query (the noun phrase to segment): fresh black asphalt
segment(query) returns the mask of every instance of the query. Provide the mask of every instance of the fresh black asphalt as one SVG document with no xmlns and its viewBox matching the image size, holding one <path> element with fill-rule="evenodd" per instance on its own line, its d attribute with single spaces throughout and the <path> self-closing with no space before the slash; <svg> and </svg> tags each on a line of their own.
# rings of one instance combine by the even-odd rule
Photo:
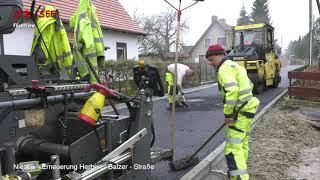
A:
<svg viewBox="0 0 320 180">
<path fill-rule="evenodd" d="M 212 87 L 206 88 L 186 94 L 185 96 L 191 106 L 187 109 L 177 109 L 176 116 L 177 121 L 176 125 L 174 141 L 174 159 L 176 160 L 189 155 L 204 141 L 224 122 L 223 107 L 218 91 L 218 87 L 215 85 Z M 154 119 L 156 138 L 154 147 L 170 148 L 170 137 L 169 137 L 171 118 L 171 111 L 167 110 L 167 99 L 163 99 L 154 102 L 153 107 L 153 121 Z M 274 89 L 269 88 L 262 94 L 257 96 L 261 103 L 259 109 L 259 111 L 288 87 L 289 83 L 287 76 L 288 69 L 289 70 L 297 68 L 297 66 L 291 66 L 282 69 L 282 81 L 278 88 Z M 152 179 L 159 180 L 173 180 L 178 179 L 184 175 L 191 168 L 179 171 L 171 171 L 168 165 L 169 161 L 163 161 L 157 164 L 156 163 L 154 170 L 152 170 Z M 224 131 L 222 131 L 198 154 L 201 160 L 209 154 L 224 141 Z"/>
</svg>

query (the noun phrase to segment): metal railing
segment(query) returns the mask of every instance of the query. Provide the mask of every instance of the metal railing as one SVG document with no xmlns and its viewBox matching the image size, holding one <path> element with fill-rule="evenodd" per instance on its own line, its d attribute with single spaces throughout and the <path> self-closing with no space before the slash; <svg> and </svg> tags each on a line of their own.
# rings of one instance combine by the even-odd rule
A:
<svg viewBox="0 0 320 180">
<path fill-rule="evenodd" d="M 291 96 L 300 97 L 320 97 L 320 88 L 315 86 L 316 82 L 320 80 L 320 71 L 317 72 L 307 71 L 307 66 L 305 66 L 288 72 L 288 76 L 290 84 L 289 88 L 288 86 L 288 92 L 291 99 L 293 97 Z M 298 80 L 294 82 L 293 83 L 293 79 Z"/>
</svg>

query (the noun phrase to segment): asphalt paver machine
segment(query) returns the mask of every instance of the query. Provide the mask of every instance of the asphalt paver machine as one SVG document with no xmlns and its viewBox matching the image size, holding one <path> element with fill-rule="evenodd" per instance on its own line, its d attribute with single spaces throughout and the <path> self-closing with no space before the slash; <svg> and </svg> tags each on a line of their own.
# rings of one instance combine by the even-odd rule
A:
<svg viewBox="0 0 320 180">
<path fill-rule="evenodd" d="M 14 23 L 19 23 L 19 20 L 10 18 L 15 11 L 22 10 L 22 0 L 1 0 L 0 5 L 0 31 L 1 35 L 0 42 L 1 51 L 0 60 L 0 179 L 12 180 L 53 179 L 85 180 L 94 179 L 135 179 L 139 180 L 150 179 L 152 165 L 171 156 L 172 151 L 159 148 L 152 148 L 155 136 L 152 124 L 152 97 L 164 95 L 159 73 L 156 66 L 140 64 L 133 68 L 134 80 L 138 88 L 136 96 L 130 97 L 109 89 L 113 93 L 107 94 L 108 98 L 125 103 L 129 112 L 128 116 L 111 113 L 102 112 L 97 124 L 93 126 L 81 121 L 79 117 L 80 110 L 86 101 L 94 92 L 82 92 L 88 83 L 75 80 L 62 81 L 57 74 L 49 74 L 41 73 L 33 56 L 4 55 L 4 45 L 2 35 L 15 31 Z"/>
</svg>

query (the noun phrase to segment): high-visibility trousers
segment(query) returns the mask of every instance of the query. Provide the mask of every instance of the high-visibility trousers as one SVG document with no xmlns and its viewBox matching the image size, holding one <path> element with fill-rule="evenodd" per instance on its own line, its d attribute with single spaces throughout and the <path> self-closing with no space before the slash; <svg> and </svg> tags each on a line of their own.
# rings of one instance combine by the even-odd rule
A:
<svg viewBox="0 0 320 180">
<path fill-rule="evenodd" d="M 165 79 L 168 86 L 168 102 L 169 104 L 173 103 L 174 99 L 173 93 L 174 83 L 174 75 L 170 72 L 166 72 L 166 74 Z"/>
<path fill-rule="evenodd" d="M 233 180 L 248 180 L 249 176 L 247 168 L 247 163 L 249 151 L 249 138 L 251 130 L 251 124 L 253 121 L 253 117 L 248 117 L 240 113 L 238 116 L 237 122 L 229 125 L 226 131 L 226 143 L 224 151 L 226 156 L 227 164 L 229 171 L 230 179 Z"/>
<path fill-rule="evenodd" d="M 171 104 L 173 103 L 175 99 L 177 99 L 175 100 L 180 102 L 183 101 L 182 93 L 181 91 L 181 87 L 177 85 L 176 90 L 176 98 L 175 98 L 174 98 L 173 94 L 174 84 L 174 75 L 170 72 L 166 72 L 166 74 L 165 79 L 168 86 L 168 103 Z M 180 94 L 178 93 L 181 92 Z"/>
</svg>

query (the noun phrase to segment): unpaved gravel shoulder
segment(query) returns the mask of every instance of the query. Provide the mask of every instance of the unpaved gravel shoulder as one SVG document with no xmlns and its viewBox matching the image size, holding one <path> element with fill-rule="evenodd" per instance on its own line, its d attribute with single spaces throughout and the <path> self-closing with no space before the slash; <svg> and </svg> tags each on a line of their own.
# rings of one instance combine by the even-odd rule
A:
<svg viewBox="0 0 320 180">
<path fill-rule="evenodd" d="M 252 133 L 252 137 L 250 141 L 250 150 L 248 164 L 249 171 L 251 179 L 262 180 L 276 180 L 293 179 L 320 180 L 320 131 L 317 129 L 307 124 L 303 119 L 307 119 L 304 112 L 320 112 L 320 105 L 306 102 L 301 102 L 297 103 L 289 100 L 287 98 L 283 98 L 257 122 L 255 127 Z"/>
</svg>

